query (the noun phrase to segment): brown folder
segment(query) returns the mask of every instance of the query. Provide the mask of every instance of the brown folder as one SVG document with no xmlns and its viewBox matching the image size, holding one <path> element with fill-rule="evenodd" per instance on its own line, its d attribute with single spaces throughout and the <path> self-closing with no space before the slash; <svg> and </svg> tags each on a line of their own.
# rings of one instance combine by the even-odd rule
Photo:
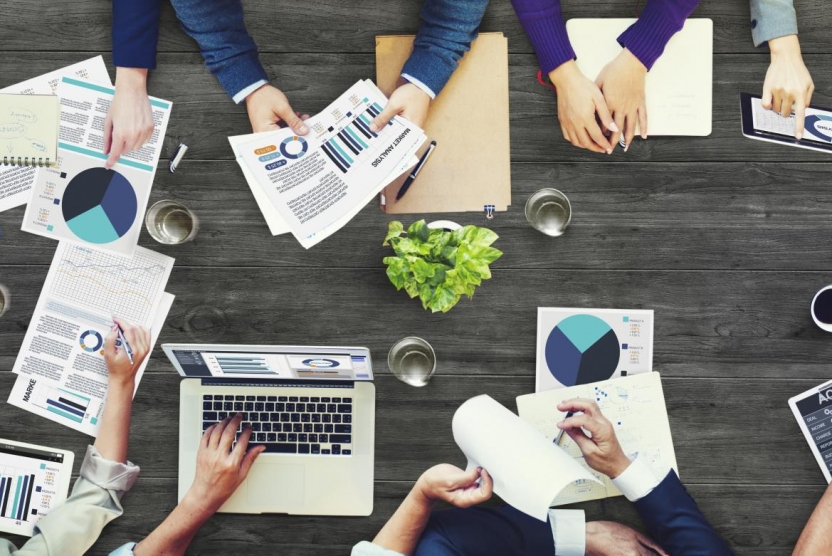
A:
<svg viewBox="0 0 832 556">
<path fill-rule="evenodd" d="M 401 200 L 394 200 L 409 171 L 386 187 L 381 194 L 380 205 L 384 212 L 394 214 L 483 211 L 486 205 L 494 205 L 496 211 L 505 211 L 511 202 L 509 118 L 508 59 L 507 39 L 500 33 L 481 33 L 461 61 L 451 80 L 432 103 L 424 128 L 428 138 L 438 142 L 434 152 Z M 376 43 L 377 85 L 389 97 L 396 88 L 402 68 L 412 49 L 414 36 L 377 36 Z M 419 154 L 423 155 L 430 141 L 426 141 Z"/>
</svg>

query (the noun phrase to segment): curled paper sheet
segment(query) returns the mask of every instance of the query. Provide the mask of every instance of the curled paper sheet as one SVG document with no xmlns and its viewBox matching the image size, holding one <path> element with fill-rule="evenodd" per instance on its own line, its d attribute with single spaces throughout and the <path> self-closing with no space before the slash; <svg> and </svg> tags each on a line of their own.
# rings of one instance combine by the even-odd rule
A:
<svg viewBox="0 0 832 556">
<path fill-rule="evenodd" d="M 462 404 L 455 414 L 452 425 L 454 439 L 468 459 L 468 469 L 481 466 L 488 471 L 494 482 L 494 492 L 507 503 L 521 511 L 542 521 L 546 521 L 549 507 L 561 490 L 576 480 L 598 481 L 572 458 L 528 423 L 487 395 L 482 395 L 473 398 Z"/>
</svg>

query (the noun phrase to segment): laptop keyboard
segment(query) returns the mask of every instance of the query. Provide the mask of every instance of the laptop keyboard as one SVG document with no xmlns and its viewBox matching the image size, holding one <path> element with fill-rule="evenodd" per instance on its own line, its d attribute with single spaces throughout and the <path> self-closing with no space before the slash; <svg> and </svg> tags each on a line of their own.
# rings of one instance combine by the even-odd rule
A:
<svg viewBox="0 0 832 556">
<path fill-rule="evenodd" d="M 245 424 L 251 425 L 252 432 L 248 447 L 263 445 L 268 453 L 332 456 L 352 456 L 352 398 L 291 396 L 255 396 L 249 395 L 205 394 L 202 401 L 202 430 L 237 413 L 242 413 L 243 417 L 237 437 Z"/>
</svg>

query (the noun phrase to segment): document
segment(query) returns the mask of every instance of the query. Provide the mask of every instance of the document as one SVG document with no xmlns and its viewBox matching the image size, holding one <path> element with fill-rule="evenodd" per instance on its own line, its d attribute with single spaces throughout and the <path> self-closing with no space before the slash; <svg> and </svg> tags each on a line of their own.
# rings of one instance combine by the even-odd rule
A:
<svg viewBox="0 0 832 556">
<path fill-rule="evenodd" d="M 809 446 L 827 482 L 832 481 L 832 380 L 791 398 L 788 403 Z"/>
<path fill-rule="evenodd" d="M 103 167 L 107 157 L 104 153 L 104 122 L 114 94 L 112 87 L 63 76 L 57 90 L 61 105 L 61 122 L 57 165 L 39 171 L 24 218 L 22 230 L 54 239 L 90 246 L 127 257 L 134 253 L 139 237 L 171 110 L 170 102 L 151 97 L 150 101 L 155 127 L 151 140 L 141 148 L 122 155 L 113 169 L 108 170 Z"/>
<path fill-rule="evenodd" d="M 572 482 L 588 483 L 599 482 L 569 455 L 533 427 L 487 395 L 481 395 L 466 401 L 455 413 L 452 424 L 454 439 L 468 459 L 467 470 L 481 466 L 492 476 L 494 483 L 494 492 L 507 503 L 521 511 L 541 521 L 546 521 L 549 508 L 560 492 Z"/>
<path fill-rule="evenodd" d="M 557 411 L 557 405 L 568 399 L 581 398 L 594 400 L 599 406 L 604 416 L 612 423 L 621 446 L 630 459 L 640 458 L 654 469 L 672 468 L 678 471 L 659 373 L 648 373 L 517 397 L 518 414 L 552 443 L 558 435 L 557 423 L 565 419 L 566 413 Z M 561 446 L 572 459 L 594 477 L 594 481 L 579 481 L 570 485 L 559 494 L 552 505 L 556 506 L 622 495 L 609 478 L 591 469 L 584 460 L 581 451 L 568 435 L 564 434 L 561 440 Z"/>
<path fill-rule="evenodd" d="M 273 236 L 289 233 L 290 229 L 279 213 L 269 199 L 263 188 L 261 188 L 256 178 L 248 166 L 241 159 L 242 153 L 240 146 L 251 142 L 258 134 L 246 134 L 248 135 L 234 136 L 228 138 L 235 156 L 240 164 L 242 172 L 259 208 L 265 219 L 270 231 Z"/>
<path fill-rule="evenodd" d="M 7 94 L 55 94 L 60 79 L 63 75 L 96 82 L 111 84 L 110 78 L 102 57 L 98 56 L 5 88 L 0 89 L 0 93 Z M 38 168 L 26 167 L 9 167 L 0 165 L 0 212 L 24 204 L 28 201 Z M 4 153 L 0 152 L 0 160 Z"/>
<path fill-rule="evenodd" d="M 297 136 L 289 129 L 255 135 L 253 141 L 237 145 L 238 163 L 246 166 L 277 212 L 293 234 L 306 249 L 315 245 L 342 227 L 396 177 L 416 162 L 414 155 L 425 139 L 424 131 L 402 117 L 396 117 L 377 134 L 368 128 L 373 118 L 380 113 L 387 100 L 375 86 L 360 80 L 322 112 L 306 121 L 311 131 L 306 137 Z"/>
<path fill-rule="evenodd" d="M 104 341 L 113 323 L 112 316 L 151 328 L 151 340 L 155 344 L 175 297 L 164 292 L 174 259 L 139 247 L 132 258 L 126 259 L 97 250 L 61 242 L 58 247 L 13 370 L 19 375 L 8 400 L 11 404 L 93 436 L 97 435 L 107 389 L 107 371 L 103 356 Z M 136 381 L 137 387 L 148 360 L 140 368 Z"/>
<path fill-rule="evenodd" d="M 0 165 L 23 166 L 39 166 L 48 165 L 56 160 L 58 125 L 60 116 L 58 98 L 53 95 L 21 95 L 0 93 Z"/>
<path fill-rule="evenodd" d="M 539 308 L 536 367 L 536 392 L 605 380 L 616 377 L 652 371 L 653 310 L 588 309 L 566 308 Z"/>
</svg>

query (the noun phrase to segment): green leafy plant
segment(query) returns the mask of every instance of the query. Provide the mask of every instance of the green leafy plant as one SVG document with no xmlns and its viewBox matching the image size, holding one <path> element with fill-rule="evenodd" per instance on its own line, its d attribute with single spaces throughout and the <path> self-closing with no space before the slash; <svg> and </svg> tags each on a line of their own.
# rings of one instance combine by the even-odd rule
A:
<svg viewBox="0 0 832 556">
<path fill-rule="evenodd" d="M 391 222 L 383 245 L 390 245 L 397 255 L 386 257 L 382 260 L 387 266 L 387 275 L 398 291 L 404 288 L 411 298 L 419 297 L 425 310 L 429 308 L 434 312 L 447 312 L 456 305 L 463 294 L 471 298 L 482 281 L 491 277 L 489 265 L 501 257 L 503 253 L 490 245 L 499 238 L 496 233 L 488 229 L 470 225 L 451 232 L 441 229 L 429 229 L 424 219 L 412 224 L 405 234 L 403 224 L 398 221 Z"/>
</svg>

